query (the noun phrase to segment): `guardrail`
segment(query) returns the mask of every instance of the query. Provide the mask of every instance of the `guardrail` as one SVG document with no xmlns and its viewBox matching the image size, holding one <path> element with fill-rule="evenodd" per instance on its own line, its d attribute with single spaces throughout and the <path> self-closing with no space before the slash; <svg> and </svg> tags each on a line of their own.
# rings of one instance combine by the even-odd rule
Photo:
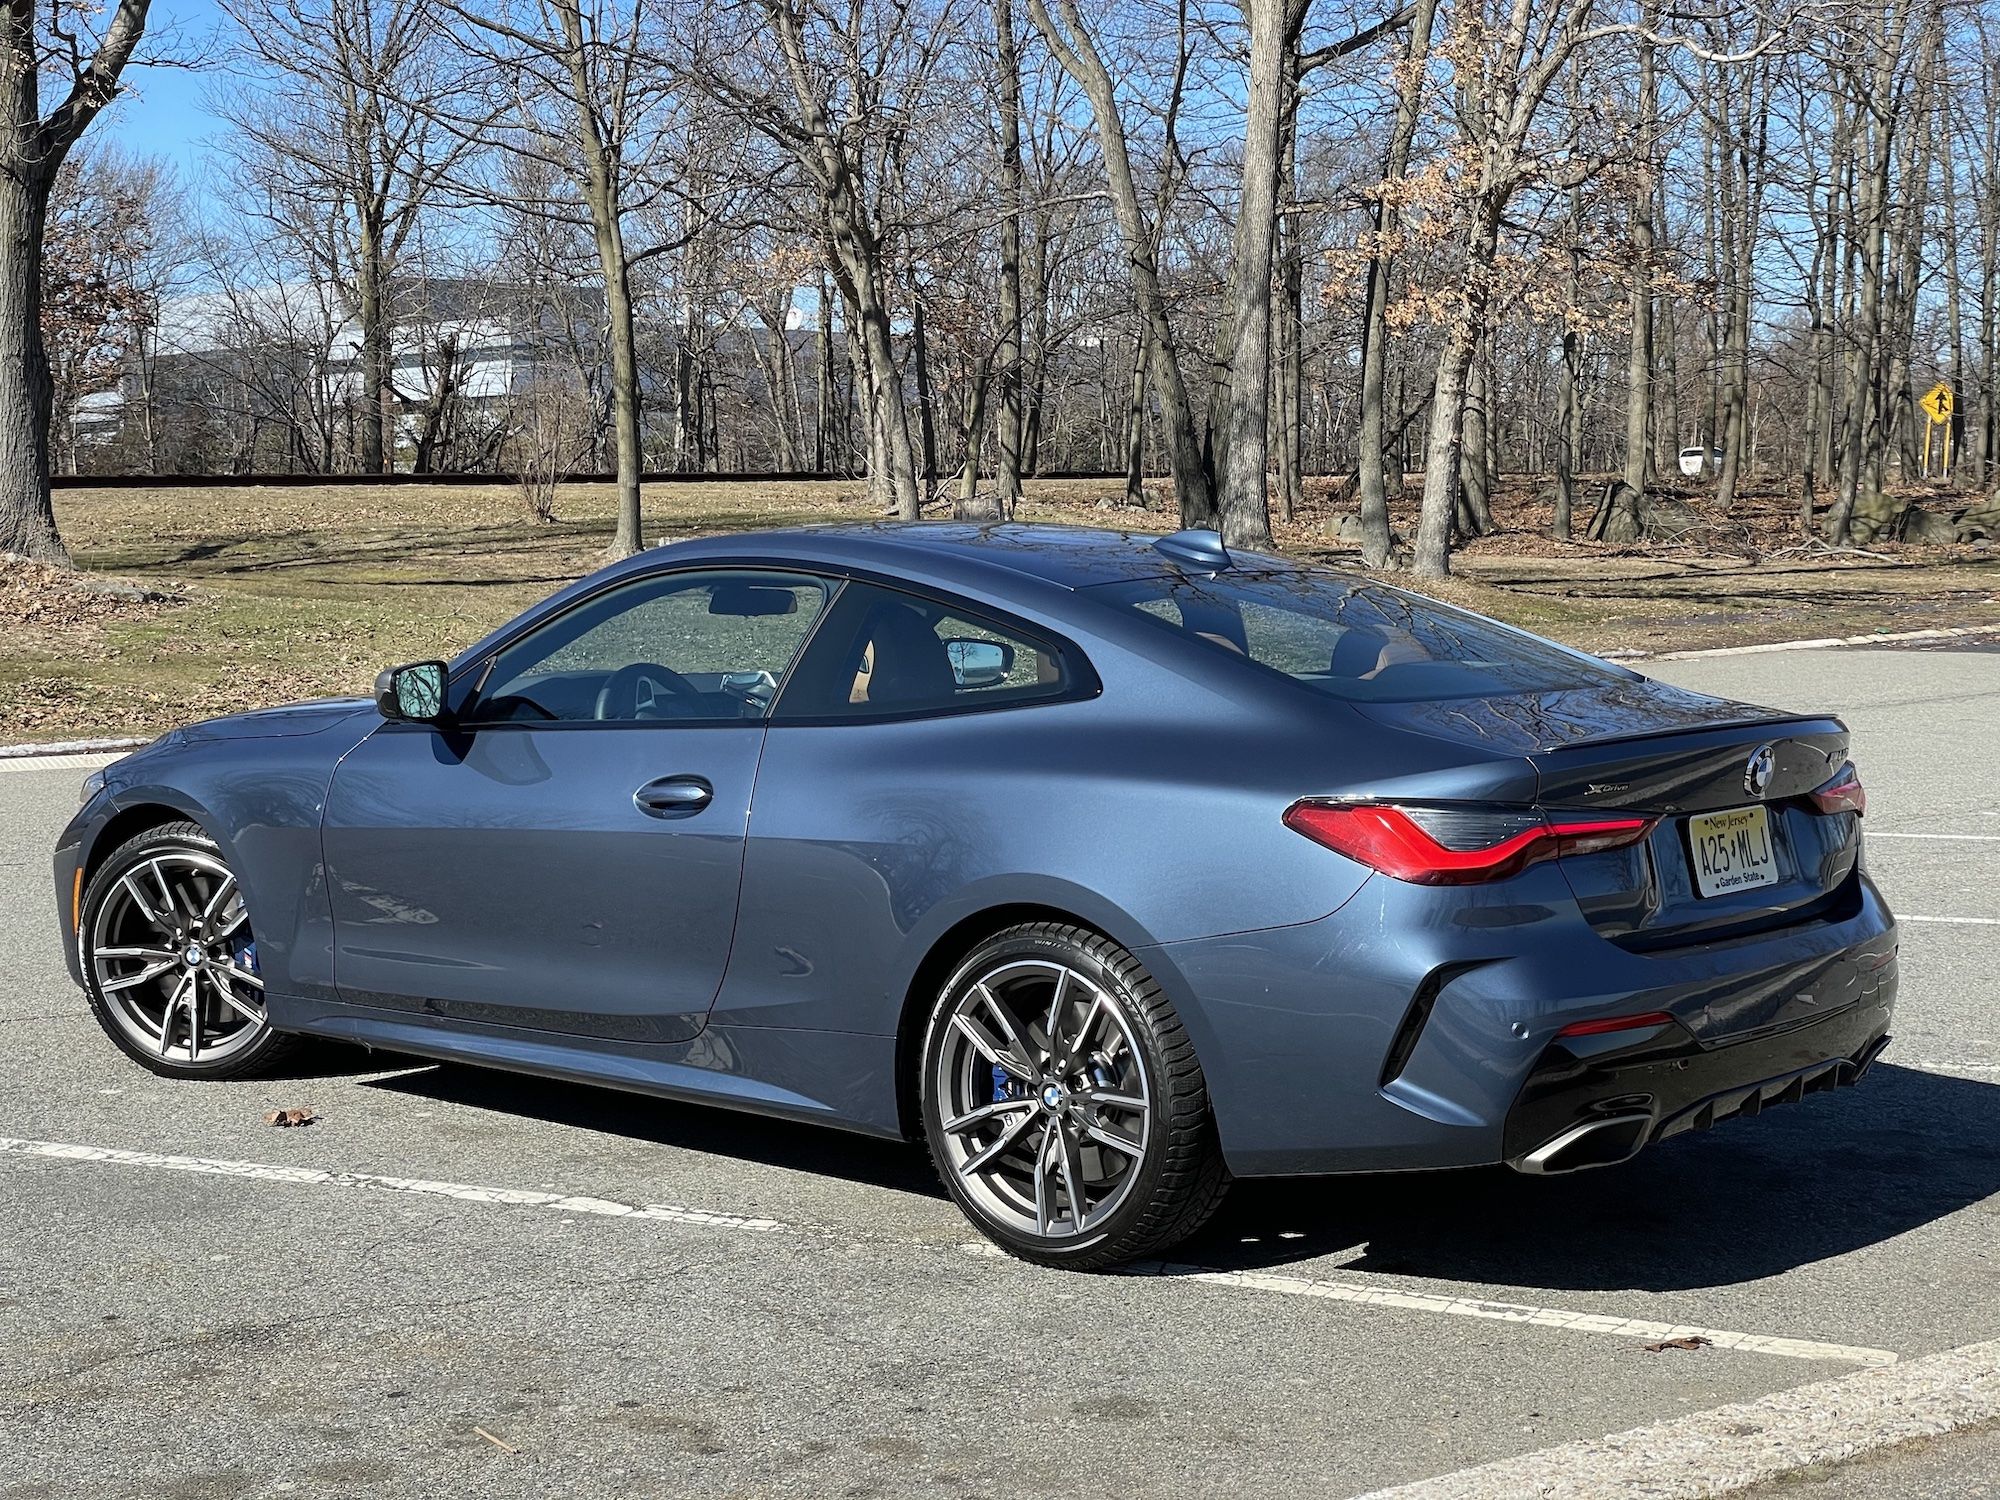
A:
<svg viewBox="0 0 2000 1500">
<path fill-rule="evenodd" d="M 340 486 L 373 487 L 517 484 L 518 476 L 500 474 L 399 472 L 380 474 L 321 474 L 275 473 L 234 475 L 52 475 L 52 489 L 157 489 L 201 487 L 224 488 Z M 648 485 L 770 482 L 861 481 L 866 476 L 823 472 L 711 472 L 657 471 L 642 473 L 641 482 Z M 1024 477 L 1040 481 L 1124 480 L 1124 472 L 1076 471 L 1048 471 Z M 570 473 L 556 477 L 559 484 L 614 483 L 616 476 L 608 473 Z M 1162 480 L 1166 475 L 1147 475 Z M 941 483 L 953 476 L 940 476 Z"/>
</svg>

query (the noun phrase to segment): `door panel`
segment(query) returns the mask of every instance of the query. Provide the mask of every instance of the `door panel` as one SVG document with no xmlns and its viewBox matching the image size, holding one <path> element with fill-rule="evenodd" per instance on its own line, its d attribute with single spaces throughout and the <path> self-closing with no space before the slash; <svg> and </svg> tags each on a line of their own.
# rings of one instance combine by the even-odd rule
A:
<svg viewBox="0 0 2000 1500">
<path fill-rule="evenodd" d="M 761 722 L 738 725 L 507 725 L 451 735 L 415 726 L 386 726 L 341 762 L 329 793 L 323 836 L 334 911 L 336 986 L 349 1003 L 425 1012 L 451 1018 L 631 1041 L 674 1042 L 698 1033 L 720 984 L 734 929 L 748 810 L 764 733 Z M 706 786 L 705 799 L 661 789 Z"/>
</svg>

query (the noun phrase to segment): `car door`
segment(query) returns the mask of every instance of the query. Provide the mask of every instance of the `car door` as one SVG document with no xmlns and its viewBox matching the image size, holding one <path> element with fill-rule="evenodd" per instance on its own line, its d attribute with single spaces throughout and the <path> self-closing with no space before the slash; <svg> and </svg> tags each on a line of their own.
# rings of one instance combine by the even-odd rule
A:
<svg viewBox="0 0 2000 1500">
<path fill-rule="evenodd" d="M 463 703 L 451 726 L 387 722 L 340 762 L 329 791 L 322 836 L 333 911 L 336 985 L 346 1003 L 610 1040 L 672 1043 L 698 1032 L 722 980 L 735 923 L 747 820 L 769 708 L 832 592 L 828 581 L 798 573 L 713 569 L 652 575 L 587 596 L 456 676 L 452 695 Z"/>
<path fill-rule="evenodd" d="M 1012 802 L 1014 790 L 1035 787 L 1049 747 L 1046 713 L 1095 694 L 1095 679 L 1081 653 L 1040 630 L 961 600 L 855 580 L 845 587 L 784 690 L 767 739 L 746 862 L 735 952 L 716 1020 L 742 1026 L 893 1034 L 904 998 L 896 967 L 905 961 L 908 937 L 934 906 L 999 870 L 1032 869 L 1039 816 L 1031 797 Z"/>
</svg>

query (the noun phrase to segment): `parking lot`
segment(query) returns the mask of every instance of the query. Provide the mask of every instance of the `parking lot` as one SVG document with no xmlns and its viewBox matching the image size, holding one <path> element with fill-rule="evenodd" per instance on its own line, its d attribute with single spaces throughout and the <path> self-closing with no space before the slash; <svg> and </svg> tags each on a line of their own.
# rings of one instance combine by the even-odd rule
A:
<svg viewBox="0 0 2000 1500">
<path fill-rule="evenodd" d="M 1669 1143 L 1621 1169 L 1539 1180 L 1497 1171 L 1245 1184 L 1174 1265 L 1088 1278 L 1038 1270 L 981 1250 L 918 1150 L 578 1087 L 321 1048 L 306 1076 L 228 1084 L 169 1084 L 126 1063 L 97 1029 L 61 965 L 46 859 L 83 769 L 0 762 L 0 1496 L 1282 1494 L 1349 1495 L 1432 1479 L 1436 1494 L 1617 1494 L 1643 1460 L 1694 1485 L 1720 1461 L 1768 1475 L 1776 1452 L 1826 1459 L 1828 1432 L 1912 1435 L 1910 1389 L 1943 1390 L 1974 1423 L 1999 1376 L 2000 1293 L 2000 652 L 1809 650 L 1657 663 L 1657 676 L 1726 695 L 1843 714 L 1870 794 L 1868 861 L 1905 925 L 1896 1042 L 1863 1085 Z M 1961 1450 L 1970 1475 L 1992 1462 L 1992 1434 L 1970 1431 L 1925 1451 L 1948 1478 Z M 270 1129 L 265 1112 L 300 1105 L 320 1116 L 309 1129 Z M 1644 1442 L 1596 1440 L 1651 1426 Z"/>
</svg>

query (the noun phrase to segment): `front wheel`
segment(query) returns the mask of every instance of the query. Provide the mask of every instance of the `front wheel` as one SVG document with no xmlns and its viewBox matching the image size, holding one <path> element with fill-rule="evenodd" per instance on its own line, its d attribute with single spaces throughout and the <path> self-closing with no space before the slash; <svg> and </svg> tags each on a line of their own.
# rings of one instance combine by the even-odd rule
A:
<svg viewBox="0 0 2000 1500">
<path fill-rule="evenodd" d="M 1227 1185 L 1200 1067 L 1175 1009 L 1137 959 L 1101 935 L 1067 924 L 1039 923 L 1014 927 L 982 943 L 954 973 L 935 1005 L 922 1051 L 923 1110 L 927 1141 L 946 1188 L 974 1224 L 1001 1248 L 1031 1262 L 1075 1269 L 1093 1269 L 1157 1253 L 1194 1233 L 1218 1206 Z"/>
<path fill-rule="evenodd" d="M 181 821 L 150 829 L 121 845 L 95 872 L 84 895 L 79 943 L 86 988 L 93 1012 L 111 1039 L 132 1058 L 158 1074 L 174 1077 L 228 1078 L 267 1067 L 292 1046 L 292 1039 L 270 1029 L 248 915 L 239 886 L 213 840 L 196 824 Z"/>
</svg>

